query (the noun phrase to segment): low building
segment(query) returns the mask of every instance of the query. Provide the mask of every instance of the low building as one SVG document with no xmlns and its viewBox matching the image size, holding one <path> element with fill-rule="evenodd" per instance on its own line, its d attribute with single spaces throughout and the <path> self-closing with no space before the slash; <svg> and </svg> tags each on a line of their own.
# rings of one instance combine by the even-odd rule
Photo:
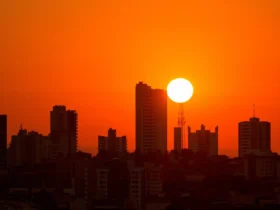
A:
<svg viewBox="0 0 280 210">
<path fill-rule="evenodd" d="M 26 166 L 34 166 L 34 165 L 42 163 L 42 160 L 48 158 L 47 149 L 48 151 L 48 137 L 33 131 L 29 132 L 27 130 L 20 128 L 20 129 L 17 135 L 12 136 L 12 138 L 8 152 L 8 166 L 11 167 L 16 167 L 25 165 Z"/>
<path fill-rule="evenodd" d="M 146 195 L 149 196 L 158 196 L 162 191 L 163 190 L 161 176 L 162 167 L 153 163 L 144 163 L 145 175 L 145 180 L 146 186 L 145 184 L 146 190 Z"/>
<path fill-rule="evenodd" d="M 279 156 L 274 154 L 271 155 L 261 156 L 252 155 L 248 155 L 241 158 L 240 158 L 242 169 L 243 167 L 243 175 L 249 180 L 260 179 L 264 178 L 279 179 L 280 177 L 279 171 L 280 163 Z"/>
<path fill-rule="evenodd" d="M 146 194 L 145 190 L 146 186 L 145 181 L 145 173 L 144 168 L 135 167 L 130 170 L 130 199 L 133 203 L 135 208 L 138 210 L 144 209 L 143 208 L 145 203 L 144 201 Z"/>
<path fill-rule="evenodd" d="M 182 128 L 180 127 L 174 127 L 174 151 L 179 152 L 181 152 L 182 146 Z"/>
<path fill-rule="evenodd" d="M 105 151 L 112 153 L 122 153 L 127 152 L 127 140 L 126 136 L 117 137 L 116 134 L 116 130 L 115 130 L 111 128 L 108 131 L 108 136 L 98 136 L 98 152 Z"/>
<path fill-rule="evenodd" d="M 96 199 L 100 200 L 104 200 L 108 199 L 108 178 L 109 170 L 105 168 L 101 169 L 97 169 L 96 172 Z"/>
<path fill-rule="evenodd" d="M 209 156 L 214 156 L 218 155 L 218 125 L 215 129 L 215 132 L 210 132 L 210 130 L 206 130 L 204 125 L 201 125 L 201 129 L 196 131 L 197 132 L 191 132 L 191 128 L 189 126 L 188 129 L 188 149 L 192 150 L 195 154 L 196 153 L 198 152 L 203 153 Z"/>
</svg>

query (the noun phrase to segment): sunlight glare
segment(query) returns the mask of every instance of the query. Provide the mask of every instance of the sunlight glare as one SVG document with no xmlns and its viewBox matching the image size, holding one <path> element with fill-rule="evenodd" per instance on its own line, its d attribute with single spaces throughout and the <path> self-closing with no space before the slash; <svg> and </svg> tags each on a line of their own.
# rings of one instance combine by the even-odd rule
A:
<svg viewBox="0 0 280 210">
<path fill-rule="evenodd" d="M 193 87 L 191 83 L 187 80 L 183 78 L 178 78 L 173 80 L 168 84 L 167 89 L 167 94 L 169 98 L 173 101 L 177 103 L 184 103 L 189 100 L 192 97 L 193 93 Z"/>
</svg>

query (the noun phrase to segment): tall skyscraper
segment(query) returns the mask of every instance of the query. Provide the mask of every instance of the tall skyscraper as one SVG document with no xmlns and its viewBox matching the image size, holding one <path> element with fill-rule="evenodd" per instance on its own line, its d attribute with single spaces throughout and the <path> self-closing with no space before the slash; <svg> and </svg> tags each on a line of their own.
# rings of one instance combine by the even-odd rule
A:
<svg viewBox="0 0 280 210">
<path fill-rule="evenodd" d="M 239 157 L 241 157 L 247 154 L 251 154 L 252 153 L 257 155 L 266 154 L 270 154 L 271 152 L 271 126 L 270 122 L 260 121 L 260 118 L 252 117 L 247 121 L 239 122 L 238 127 L 238 149 Z"/>
<path fill-rule="evenodd" d="M 7 115 L 0 115 L 0 168 L 6 168 L 7 166 Z"/>
<path fill-rule="evenodd" d="M 77 143 L 78 127 L 77 112 L 73 110 L 66 110 L 66 106 L 54 106 L 52 111 L 50 113 L 50 118 L 51 138 L 54 143 L 60 145 L 61 153 L 65 156 L 76 153 L 77 151 Z"/>
<path fill-rule="evenodd" d="M 165 90 L 159 89 L 153 89 L 145 83 L 141 82 L 136 85 L 136 150 L 142 153 L 155 151 L 158 150 L 163 153 L 167 151 L 167 94 Z"/>
<path fill-rule="evenodd" d="M 204 125 L 201 125 L 201 129 L 196 131 L 197 132 L 191 132 L 191 128 L 189 126 L 188 129 L 188 148 L 194 152 L 201 152 L 206 154 L 207 155 L 211 156 L 218 155 L 218 125 L 215 129 L 215 132 L 210 132 L 210 130 L 206 130 Z"/>
</svg>

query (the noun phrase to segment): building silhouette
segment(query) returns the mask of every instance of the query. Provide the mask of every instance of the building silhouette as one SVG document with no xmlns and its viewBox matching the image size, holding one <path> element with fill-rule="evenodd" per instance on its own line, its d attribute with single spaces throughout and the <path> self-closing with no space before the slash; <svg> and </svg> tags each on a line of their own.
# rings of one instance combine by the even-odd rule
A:
<svg viewBox="0 0 280 210">
<path fill-rule="evenodd" d="M 21 127 L 17 135 L 13 135 L 10 143 L 8 155 L 8 163 L 9 167 L 28 166 L 34 166 L 42 163 L 42 160 L 47 159 L 49 158 L 48 153 L 49 140 L 48 136 L 43 136 L 43 135 L 33 131 L 29 132 Z"/>
<path fill-rule="evenodd" d="M 271 154 L 261 155 L 246 155 L 240 158 L 241 159 L 243 164 L 242 163 L 243 172 L 244 176 L 249 180 L 256 180 L 258 179 L 278 177 L 280 176 L 280 166 L 279 157 L 272 153 Z"/>
<path fill-rule="evenodd" d="M 197 132 L 191 132 L 191 128 L 189 126 L 188 129 L 188 148 L 194 152 L 196 153 L 197 152 L 203 153 L 209 156 L 219 155 L 218 154 L 218 126 L 216 126 L 215 131 L 216 132 L 211 132 L 210 130 L 206 130 L 204 125 L 202 123 L 201 128 L 202 129 L 195 131 Z"/>
<path fill-rule="evenodd" d="M 247 154 L 257 154 L 255 155 L 267 154 L 271 153 L 271 126 L 270 122 L 260 121 L 260 118 L 252 117 L 247 121 L 239 122 L 238 127 L 238 151 L 239 157 L 241 157 Z"/>
<path fill-rule="evenodd" d="M 164 153 L 167 151 L 167 95 L 165 90 L 159 89 L 153 89 L 145 83 L 141 82 L 136 85 L 136 114 L 136 150 L 141 153 L 151 152 L 158 150 Z"/>
<path fill-rule="evenodd" d="M 145 176 L 145 172 L 144 168 L 140 167 L 135 167 L 130 169 L 130 192 L 130 199 L 132 202 L 135 209 L 139 210 L 143 209 L 144 205 L 145 193 L 146 183 Z"/>
<path fill-rule="evenodd" d="M 9 167 L 28 166 L 33 166 L 41 163 L 48 160 L 54 160 L 59 157 L 63 156 L 65 157 L 71 155 L 76 154 L 77 148 L 77 115 L 76 111 L 66 110 L 66 106 L 54 106 L 51 112 L 50 117 L 50 133 L 47 137 L 34 131 L 29 132 L 21 127 L 17 135 L 13 135 L 10 144 L 8 151 L 8 159 Z"/>
<path fill-rule="evenodd" d="M 105 151 L 112 153 L 122 153 L 127 152 L 127 140 L 126 136 L 117 137 L 116 134 L 116 130 L 111 128 L 108 131 L 108 136 L 98 136 L 98 152 Z"/>
<path fill-rule="evenodd" d="M 174 151 L 180 152 L 182 148 L 182 128 L 180 127 L 174 127 Z"/>
<path fill-rule="evenodd" d="M 147 196 L 158 196 L 161 192 L 162 194 L 163 187 L 161 178 L 162 169 L 162 165 L 157 164 L 150 162 L 145 162 L 144 165 L 145 174 L 146 192 Z"/>
<path fill-rule="evenodd" d="M 136 210 L 140 209 L 139 210 L 144 208 L 147 201 L 153 198 L 157 198 L 162 192 L 163 191 L 162 176 L 162 165 L 156 164 L 152 162 L 144 162 L 144 164 L 140 166 L 136 164 L 132 161 L 128 161 L 129 181 L 129 199 Z"/>
<path fill-rule="evenodd" d="M 263 206 L 263 202 L 280 203 L 279 191 L 280 169 L 280 159 L 278 154 L 270 152 L 270 123 L 260 122 L 258 118 L 251 118 L 249 122 L 240 122 L 240 139 L 249 141 L 250 147 L 242 157 L 232 158 L 222 155 L 218 155 L 218 126 L 213 133 L 201 124 L 201 129 L 194 132 L 188 126 L 189 150 L 181 150 L 181 128 L 174 128 L 174 150 L 182 152 L 165 154 L 155 153 L 148 153 L 157 150 L 166 151 L 165 133 L 166 129 L 166 108 L 164 92 L 152 90 L 149 86 L 139 82 L 144 90 L 138 90 L 137 108 L 136 113 L 138 117 L 138 149 L 142 154 L 136 152 L 118 156 L 118 152 L 127 152 L 127 141 L 125 136 L 117 137 L 116 130 L 109 128 L 107 136 L 98 136 L 98 146 L 99 152 L 106 151 L 112 154 L 101 153 L 95 156 L 81 151 L 75 153 L 71 144 L 77 131 L 77 115 L 75 111 L 67 111 L 65 106 L 55 106 L 51 116 L 51 135 L 45 136 L 33 131 L 29 132 L 21 127 L 17 135 L 13 135 L 9 150 L 9 169 L 0 170 L 0 210 L 12 201 L 17 203 L 15 207 L 22 206 L 20 202 L 29 203 L 41 209 L 69 209 L 73 210 L 112 209 L 142 210 L 185 209 L 242 209 L 254 206 Z M 0 140 L 6 139 L 7 117 L 0 116 Z"/>
<path fill-rule="evenodd" d="M 96 198 L 102 200 L 107 200 L 108 198 L 108 179 L 109 169 L 105 168 L 99 168 L 97 169 L 96 170 Z"/>
<path fill-rule="evenodd" d="M 66 110 L 66 106 L 54 106 L 52 111 L 50 113 L 50 134 L 52 142 L 54 143 L 53 148 L 53 152 L 57 151 L 56 152 L 58 157 L 59 156 L 61 155 L 65 156 L 73 154 L 75 154 L 77 151 L 78 138 L 77 140 L 78 132 L 78 125 L 77 112 L 73 110 Z"/>
<path fill-rule="evenodd" d="M 6 168 L 7 166 L 7 115 L 0 115 L 0 168 Z"/>
</svg>

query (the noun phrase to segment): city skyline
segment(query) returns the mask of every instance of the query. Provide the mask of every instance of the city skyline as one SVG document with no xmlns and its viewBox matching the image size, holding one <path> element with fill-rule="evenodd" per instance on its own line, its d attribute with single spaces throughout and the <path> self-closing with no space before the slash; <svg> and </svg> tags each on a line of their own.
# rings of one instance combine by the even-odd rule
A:
<svg viewBox="0 0 280 210">
<path fill-rule="evenodd" d="M 280 0 L 245 0 L 241 1 L 209 0 L 104 0 L 53 0 L 49 1 L 25 0 L 21 1 L 3 1 L 0 7 L 1 18 L 0 49 L 0 210 L 22 209 L 43 210 L 100 210 L 104 209 L 125 210 L 255 210 L 280 209 L 280 124 L 279 116 L 280 98 Z"/>
<path fill-rule="evenodd" d="M 90 152 L 79 147 L 78 130 L 78 114 L 77 110 L 67 110 L 65 105 L 54 105 L 50 113 L 49 134 L 43 135 L 35 130 L 23 129 L 22 124 L 18 131 L 18 135 L 12 135 L 11 139 L 7 138 L 6 146 L 11 144 L 11 140 L 16 141 L 16 139 L 22 135 L 40 135 L 49 141 L 48 148 L 56 147 L 55 154 L 46 154 L 42 157 L 56 157 L 60 153 L 64 155 L 73 154 L 77 151 L 85 151 L 95 155 L 100 151 L 105 151 L 134 152 L 137 148 L 140 153 L 158 150 L 162 152 L 175 150 L 180 151 L 174 138 L 178 141 L 178 134 L 174 134 L 177 126 L 173 127 L 173 138 L 164 140 L 166 135 L 164 130 L 168 131 L 167 118 L 167 105 L 166 101 L 168 97 L 165 89 L 154 89 L 149 85 L 142 82 L 136 83 L 135 94 L 135 113 L 136 119 L 135 123 L 136 131 L 138 126 L 138 133 L 135 131 L 135 142 L 130 142 L 133 140 L 127 139 L 127 134 L 120 137 L 116 137 L 116 129 L 108 128 L 108 137 L 100 135 L 96 136 L 98 150 L 95 152 Z M 255 104 L 253 107 L 253 116 L 246 120 L 238 121 L 238 137 L 237 141 L 238 145 L 237 155 L 233 155 L 225 153 L 220 149 L 220 142 L 223 141 L 218 134 L 218 126 L 215 126 L 215 132 L 212 133 L 210 130 L 205 130 L 205 126 L 202 122 L 200 125 L 201 130 L 194 128 L 196 132 L 191 132 L 191 126 L 185 127 L 185 132 L 188 133 L 184 148 L 197 152 L 201 146 L 203 151 L 207 154 L 213 155 L 217 154 L 222 155 L 227 155 L 231 157 L 236 156 L 242 156 L 247 153 L 247 150 L 257 154 L 261 152 L 265 154 L 276 152 L 273 147 L 271 149 L 271 122 L 261 121 L 255 115 Z M 209 133 L 211 137 L 207 140 L 199 140 L 200 132 L 204 133 L 204 131 Z M 132 150 L 127 146 L 129 142 L 136 147 Z M 146 135 L 153 137 L 150 139 L 142 138 Z M 1 115 L 4 120 L 8 121 L 5 115 Z M 140 127 L 143 123 L 147 126 Z M 252 135 L 253 140 L 247 135 Z M 198 140 L 205 143 L 199 143 Z M 168 147 L 171 142 L 172 146 Z M 113 144 L 107 142 L 115 142 Z M 145 131 L 146 127 L 149 130 Z M 57 147 L 59 143 L 60 148 Z M 146 110 L 147 112 L 142 112 Z M 244 143 L 246 144 L 244 148 Z M 137 142 L 138 135 L 138 144 Z"/>
<path fill-rule="evenodd" d="M 278 190 L 280 174 L 280 156 L 272 151 L 270 147 L 270 122 L 261 122 L 259 118 L 253 117 L 246 121 L 239 122 L 239 157 L 230 158 L 218 152 L 219 134 L 219 129 L 217 125 L 213 133 L 202 124 L 200 130 L 193 131 L 188 126 L 188 149 L 181 150 L 177 143 L 179 135 L 174 133 L 174 151 L 165 152 L 167 141 L 160 141 L 157 131 L 166 130 L 166 125 L 157 114 L 161 112 L 166 115 L 166 103 L 161 104 L 162 110 L 156 110 L 159 100 L 154 101 L 147 98 L 156 95 L 155 99 L 164 99 L 164 90 L 154 90 L 146 84 L 138 83 L 136 87 L 136 127 L 139 127 L 137 150 L 132 153 L 127 153 L 127 141 L 126 136 L 118 136 L 116 129 L 108 128 L 108 136 L 98 136 L 99 153 L 95 155 L 72 149 L 72 145 L 76 145 L 77 141 L 76 135 L 78 130 L 78 113 L 74 110 L 68 110 L 62 105 L 54 105 L 50 115 L 50 134 L 45 136 L 33 131 L 29 132 L 21 126 L 17 135 L 12 135 L 12 142 L 8 151 L 2 147 L 6 143 L 7 115 L 0 115 L 0 141 L 2 153 L 1 162 L 7 161 L 7 165 L 1 164 L 0 170 L 1 198 L 1 209 L 23 205 L 30 206 L 35 204 L 37 208 L 43 207 L 47 210 L 55 209 L 60 210 L 65 209 L 74 210 L 78 209 L 89 210 L 107 207 L 128 210 L 158 209 L 185 209 L 184 205 L 200 210 L 225 204 L 233 209 L 246 209 L 250 206 L 255 208 L 279 205 L 280 199 Z M 143 129 L 141 120 L 148 127 Z M 3 155 L 7 152 L 8 156 Z"/>
<path fill-rule="evenodd" d="M 229 3 L 219 0 L 207 1 L 207 5 L 203 0 L 194 1 L 164 2 L 156 0 L 152 2 L 144 0 L 138 5 L 135 1 L 122 0 L 106 4 L 102 1 L 98 0 L 94 4 L 76 1 L 71 2 L 62 0 L 60 5 L 70 5 L 63 7 L 51 2 L 46 6 L 32 0 L 27 0 L 32 6 L 18 6 L 5 4 L 0 9 L 4 17 L 3 31 L 4 43 L 0 51 L 1 64 L 0 77 L 0 111 L 9 115 L 9 124 L 8 137 L 17 132 L 20 124 L 27 128 L 44 134 L 48 134 L 48 111 L 55 104 L 63 104 L 79 112 L 80 126 L 79 134 L 80 146 L 89 151 L 97 151 L 97 141 L 96 136 L 107 131 L 108 127 L 117 128 L 119 135 L 127 135 L 128 139 L 134 141 L 134 86 L 140 80 L 150 84 L 155 88 L 165 89 L 169 81 L 177 77 L 182 77 L 192 81 L 195 91 L 194 96 L 185 107 L 187 125 L 197 129 L 203 123 L 212 130 L 216 125 L 220 125 L 220 146 L 223 152 L 236 155 L 237 147 L 237 123 L 252 116 L 252 106 L 256 103 L 256 115 L 272 123 L 272 146 L 276 151 L 280 151 L 280 123 L 277 115 L 280 104 L 279 97 L 279 46 L 280 22 L 278 1 L 233 1 Z M 169 135 L 168 140 L 173 138 L 173 128 L 177 123 L 177 106 L 168 100 Z M 128 148 L 132 149 L 134 145 L 129 143 Z M 170 140 L 168 147 L 173 147 Z M 39 123 L 35 118 L 40 118 Z"/>
</svg>

